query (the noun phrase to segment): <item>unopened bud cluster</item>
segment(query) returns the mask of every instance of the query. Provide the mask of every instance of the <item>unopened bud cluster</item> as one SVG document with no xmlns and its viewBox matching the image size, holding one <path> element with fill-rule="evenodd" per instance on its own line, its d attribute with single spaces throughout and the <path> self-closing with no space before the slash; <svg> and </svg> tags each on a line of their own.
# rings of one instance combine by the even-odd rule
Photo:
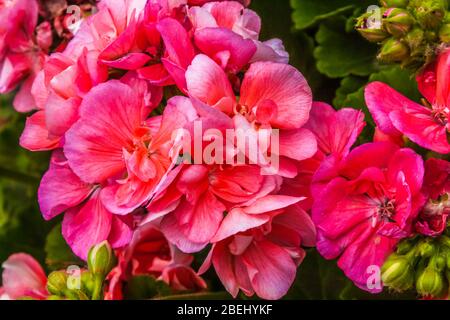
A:
<svg viewBox="0 0 450 320">
<path fill-rule="evenodd" d="M 389 257 L 382 268 L 382 278 L 384 285 L 396 291 L 415 290 L 421 297 L 440 299 L 449 297 L 450 273 L 450 228 L 447 228 L 446 233 L 436 238 L 418 236 L 414 238 L 402 241 L 398 246 L 396 252 Z"/>
<path fill-rule="evenodd" d="M 97 300 L 102 298 L 103 284 L 106 275 L 110 272 L 114 265 L 115 261 L 115 257 L 109 244 L 106 241 L 92 247 L 88 256 L 88 270 L 82 270 L 77 274 L 71 274 L 65 270 L 55 271 L 49 274 L 47 281 L 47 289 L 50 295 L 47 299 L 52 300 Z"/>
<path fill-rule="evenodd" d="M 390 63 L 401 63 L 404 67 L 419 68 L 433 59 L 437 48 L 443 43 L 450 43 L 450 17 L 448 0 L 380 0 L 381 6 L 379 11 L 372 11 L 360 16 L 357 20 L 356 28 L 361 35 L 371 42 L 376 42 L 381 44 L 381 48 L 378 55 L 378 59 L 383 62 Z"/>
</svg>

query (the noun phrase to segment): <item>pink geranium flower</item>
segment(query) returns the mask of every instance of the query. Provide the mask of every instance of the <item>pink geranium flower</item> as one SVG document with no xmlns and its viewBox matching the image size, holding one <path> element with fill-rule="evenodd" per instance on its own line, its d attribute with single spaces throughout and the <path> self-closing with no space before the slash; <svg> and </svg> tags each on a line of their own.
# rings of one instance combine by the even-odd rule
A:
<svg viewBox="0 0 450 320">
<path fill-rule="evenodd" d="M 196 46 L 204 53 L 216 61 L 225 70 L 235 73 L 239 71 L 250 62 L 263 61 L 269 61 L 287 63 L 289 59 L 289 54 L 285 51 L 281 40 L 273 39 L 263 43 L 259 41 L 259 36 L 261 28 L 261 21 L 257 13 L 252 10 L 246 8 L 238 2 L 234 1 L 225 1 L 223 2 L 209 2 L 201 7 L 192 7 L 189 11 L 189 16 L 194 28 L 194 37 Z"/>
<path fill-rule="evenodd" d="M 282 186 L 281 193 L 289 195 L 302 195 L 308 198 L 302 202 L 302 207 L 306 210 L 311 209 L 313 198 L 311 192 L 311 184 L 313 176 L 325 158 L 332 155 L 337 158 L 341 159 L 349 153 L 351 148 L 355 143 L 365 125 L 363 112 L 350 108 L 344 108 L 337 111 L 327 104 L 322 102 L 313 102 L 309 119 L 304 128 L 311 130 L 314 134 L 317 140 L 317 152 L 312 158 L 297 162 L 296 166 L 298 174 L 293 178 L 285 178 Z"/>
<path fill-rule="evenodd" d="M 368 281 L 372 273 L 370 267 L 374 266 L 380 268 L 399 240 L 411 235 L 413 223 L 424 201 L 421 191 L 424 172 L 423 161 L 420 156 L 410 149 L 401 149 L 396 145 L 384 142 L 365 144 L 356 148 L 340 162 L 333 157 L 329 157 L 324 161 L 314 177 L 313 183 L 318 191 L 314 193 L 314 204 L 312 210 L 313 220 L 317 227 L 318 235 L 317 249 L 327 259 L 339 258 L 338 265 L 357 286 L 368 291 L 381 292 L 382 286 L 369 286 Z"/>
<path fill-rule="evenodd" d="M 232 118 L 235 129 L 246 133 L 250 140 L 258 136 L 258 131 L 262 129 L 268 131 L 279 129 L 279 140 L 280 174 L 292 177 L 296 175 L 292 162 L 306 159 L 312 157 L 317 151 L 316 139 L 310 130 L 302 128 L 308 120 L 312 102 L 312 93 L 303 75 L 293 67 L 288 65 L 270 62 L 260 62 L 252 64 L 244 77 L 240 91 L 240 96 L 238 100 L 225 73 L 215 62 L 205 55 L 197 55 L 186 73 L 187 87 L 191 96 L 212 107 L 221 111 Z M 239 150 L 249 156 L 247 150 Z M 259 163 L 260 159 L 251 159 Z"/>
<path fill-rule="evenodd" d="M 428 198 L 428 202 L 419 214 L 419 218 L 416 224 L 416 230 L 420 233 L 425 235 L 434 237 L 440 235 L 446 229 L 448 216 L 450 215 L 450 162 L 443 160 L 430 158 L 425 163 L 425 171 L 424 184 L 422 190 L 423 194 Z"/>
<path fill-rule="evenodd" d="M 375 82 L 368 85 L 365 92 L 366 103 L 379 129 L 386 134 L 394 136 L 401 134 L 406 136 L 414 142 L 423 147 L 442 154 L 446 154 L 450 153 L 450 145 L 448 141 L 448 136 L 450 129 L 449 114 L 450 116 L 450 79 L 449 75 L 450 67 L 450 49 L 446 49 L 439 56 L 437 62 L 427 67 L 423 73 L 418 76 L 419 89 L 427 100 L 424 106 L 413 102 L 385 84 L 379 82 Z"/>
<path fill-rule="evenodd" d="M 240 289 L 247 297 L 255 294 L 264 299 L 279 299 L 287 293 L 295 278 L 297 268 L 305 256 L 302 246 L 315 246 L 315 228 L 308 214 L 295 204 L 303 199 L 279 195 L 268 195 L 248 206 L 236 207 L 229 212 L 212 240 L 213 246 L 199 273 L 205 272 L 212 264 L 224 286 L 232 296 L 236 297 Z"/>
<path fill-rule="evenodd" d="M 246 203 L 251 203 L 258 199 L 277 190 L 281 182 L 281 178 L 274 176 L 261 176 L 259 167 L 247 165 L 240 166 L 204 165 L 183 165 L 168 178 L 166 185 L 147 208 L 149 212 L 149 218 L 163 216 L 161 223 L 161 229 L 170 241 L 183 251 L 188 253 L 197 252 L 204 248 L 211 240 L 217 231 L 224 217 L 224 213 L 235 205 Z"/>
<path fill-rule="evenodd" d="M 34 258 L 27 254 L 23 253 L 18 253 L 10 256 L 2 265 L 3 269 L 2 280 L 3 285 L 0 289 L 0 300 L 14 300 L 22 298 L 46 299 L 49 294 L 46 288 L 47 278 L 41 266 Z"/>
<path fill-rule="evenodd" d="M 151 224 L 144 224 L 134 232 L 132 240 L 128 246 L 115 252 L 118 257 L 118 265 L 110 273 L 107 278 L 109 283 L 106 290 L 105 299 L 112 300 L 123 299 L 123 284 L 132 277 L 142 275 L 155 277 L 158 280 L 163 281 L 176 291 L 198 291 L 206 288 L 206 284 L 202 278 L 198 276 L 190 266 L 193 260 L 193 256 L 181 253 L 177 248 L 168 242 L 163 233 Z"/>
<path fill-rule="evenodd" d="M 64 153 L 67 160 L 56 153 L 59 160 L 52 164 L 42 180 L 39 192 L 39 201 L 44 218 L 51 219 L 56 215 L 66 211 L 63 223 L 63 234 L 75 253 L 85 259 L 90 246 L 109 239 L 113 247 L 121 247 L 129 241 L 131 234 L 127 216 L 150 199 L 154 189 L 173 164 L 170 153 L 171 147 L 172 130 L 183 126 L 187 120 L 182 112 L 178 111 L 176 104 L 169 104 L 162 117 L 148 118 L 151 108 L 145 105 L 147 91 L 146 84 L 138 80 L 129 85 L 115 80 L 96 86 L 84 99 L 80 107 L 80 118 L 67 133 L 64 148 Z"/>
</svg>

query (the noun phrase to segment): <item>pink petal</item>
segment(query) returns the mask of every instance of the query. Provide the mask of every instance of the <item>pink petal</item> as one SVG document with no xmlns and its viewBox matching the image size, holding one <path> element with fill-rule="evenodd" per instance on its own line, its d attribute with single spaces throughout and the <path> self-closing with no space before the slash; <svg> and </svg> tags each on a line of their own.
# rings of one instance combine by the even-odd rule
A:
<svg viewBox="0 0 450 320">
<path fill-rule="evenodd" d="M 277 117 L 270 122 L 275 128 L 291 129 L 296 129 L 301 127 L 307 122 L 312 103 L 312 95 L 311 90 L 302 74 L 293 67 L 288 65 L 268 62 L 259 62 L 251 65 L 242 83 L 241 92 L 240 104 L 252 108 L 256 107 L 262 102 L 266 100 L 272 100 L 278 107 Z"/>
<path fill-rule="evenodd" d="M 232 72 L 238 72 L 246 65 L 247 65 L 256 52 L 256 47 L 252 40 L 242 38 L 241 36 L 225 28 L 203 28 L 195 32 L 195 43 L 201 51 L 216 61 L 220 63 L 223 68 L 231 71 Z M 221 54 L 226 53 L 228 58 L 224 59 L 220 59 Z"/>
<path fill-rule="evenodd" d="M 38 262 L 34 258 L 27 254 L 23 253 L 18 253 L 10 256 L 2 265 L 4 270 L 2 276 L 3 289 L 8 296 L 12 299 L 17 299 L 25 297 L 29 297 L 37 299 L 45 299 L 48 295 L 46 287 L 47 278 L 44 271 Z"/>
<path fill-rule="evenodd" d="M 27 118 L 24 130 L 20 138 L 20 145 L 24 148 L 31 151 L 44 151 L 56 149 L 60 144 L 60 137 L 51 137 L 46 127 L 45 118 L 45 111 L 38 111 L 31 116 Z"/>
<path fill-rule="evenodd" d="M 128 86 L 118 81 L 109 81 L 94 88 L 84 99 L 80 108 L 80 118 L 66 134 L 66 142 L 63 150 L 71 167 L 77 175 L 85 181 L 90 183 L 101 182 L 125 170 L 125 163 L 123 157 L 123 149 L 133 150 L 135 131 L 141 126 L 145 116 L 142 96 L 138 95 Z"/>
<path fill-rule="evenodd" d="M 405 176 L 406 181 L 410 189 L 412 194 L 417 194 L 422 187 L 424 175 L 424 163 L 421 156 L 417 154 L 411 149 L 401 149 L 394 154 L 389 164 L 387 174 L 392 184 L 395 184 L 397 181 L 398 173 L 403 172 Z"/>
<path fill-rule="evenodd" d="M 399 110 L 408 106 L 416 105 L 416 103 L 408 99 L 401 94 L 384 83 L 378 82 L 372 82 L 365 88 L 365 100 L 371 114 L 377 126 L 385 133 L 391 135 L 399 135 L 399 130 L 393 125 L 389 115 L 392 111 Z"/>
<path fill-rule="evenodd" d="M 214 106 L 224 98 L 227 97 L 235 101 L 235 97 L 230 83 L 224 71 L 212 60 L 208 57 L 200 54 L 196 56 L 191 65 L 187 70 L 186 74 L 187 88 L 190 95 L 195 98 L 205 103 L 210 106 Z"/>
<path fill-rule="evenodd" d="M 395 127 L 410 139 L 422 147 L 429 149 L 442 154 L 446 154 L 450 153 L 450 145 L 447 139 L 447 131 L 446 126 L 437 122 L 433 117 L 431 110 L 419 105 L 413 105 L 409 106 L 405 106 L 405 108 L 401 110 L 397 110 L 390 113 L 390 118 Z"/>
<path fill-rule="evenodd" d="M 310 158 L 317 152 L 317 142 L 314 134 L 310 130 L 301 128 L 302 129 L 290 130 L 281 130 L 279 139 L 280 147 L 280 155 L 283 156 L 300 161 Z"/>
<path fill-rule="evenodd" d="M 106 210 L 101 201 L 99 195 L 100 193 L 97 189 L 85 203 L 78 207 L 69 210 L 65 213 L 62 225 L 62 233 L 65 239 L 72 249 L 74 253 L 82 259 L 86 260 L 88 252 L 92 246 L 108 239 L 111 230 L 112 222 L 112 214 Z"/>
<path fill-rule="evenodd" d="M 288 252 L 268 241 L 255 241 L 244 253 L 243 258 L 247 266 L 248 273 L 252 284 L 255 291 L 258 296 L 264 299 L 273 300 L 279 299 L 285 295 L 291 286 L 295 279 L 296 271 L 297 267 Z"/>
<path fill-rule="evenodd" d="M 31 90 L 33 83 L 35 79 L 35 76 L 29 76 L 24 82 L 21 86 L 20 89 L 16 95 L 13 102 L 13 105 L 16 111 L 26 113 L 24 112 L 29 112 L 35 109 L 36 109 L 36 101 L 35 103 L 32 93 L 31 95 Z"/>
<path fill-rule="evenodd" d="M 45 219 L 49 220 L 61 213 L 71 208 L 76 206 L 85 200 L 91 192 L 92 186 L 81 181 L 73 172 L 68 165 L 52 165 L 50 168 L 42 178 L 38 192 L 38 198 L 41 211 Z"/>
</svg>

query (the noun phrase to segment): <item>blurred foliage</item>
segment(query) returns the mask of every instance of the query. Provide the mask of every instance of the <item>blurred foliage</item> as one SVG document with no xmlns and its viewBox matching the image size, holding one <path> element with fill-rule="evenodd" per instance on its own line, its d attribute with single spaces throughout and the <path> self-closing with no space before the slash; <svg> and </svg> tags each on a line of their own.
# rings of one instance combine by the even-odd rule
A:
<svg viewBox="0 0 450 320">
<path fill-rule="evenodd" d="M 368 113 L 363 97 L 364 86 L 371 81 L 384 81 L 416 101 L 420 97 L 412 74 L 393 66 L 382 65 L 375 60 L 376 47 L 361 38 L 353 28 L 356 17 L 365 12 L 367 7 L 377 1 L 355 0 L 253 0 L 251 7 L 262 17 L 263 27 L 261 38 L 265 40 L 276 37 L 282 39 L 291 57 L 291 63 L 305 75 L 314 93 L 315 100 L 328 102 L 336 108 L 351 107 L 360 109 L 365 112 L 368 125 L 362 136 L 361 142 L 371 140 L 373 132 L 373 121 Z M 19 139 L 26 117 L 16 113 L 11 106 L 11 96 L 0 96 L 0 261 L 4 261 L 12 252 L 25 252 L 34 256 L 42 263 L 46 262 L 48 270 L 57 270 L 71 264 L 81 264 L 71 252 L 61 235 L 61 227 L 58 221 L 47 222 L 41 217 L 37 201 L 37 190 L 40 178 L 48 166 L 49 153 L 31 153 L 20 148 Z M 371 295 L 355 287 L 344 275 L 335 262 L 324 260 L 314 249 L 310 249 L 299 270 L 297 278 L 286 299 L 358 299 L 415 298 L 407 294 L 401 295 L 393 294 Z M 174 296 L 161 282 L 148 277 L 133 279 L 126 288 L 127 298 L 192 299 L 220 299 L 229 298 L 212 270 L 204 275 L 213 293 L 183 294 Z"/>
</svg>

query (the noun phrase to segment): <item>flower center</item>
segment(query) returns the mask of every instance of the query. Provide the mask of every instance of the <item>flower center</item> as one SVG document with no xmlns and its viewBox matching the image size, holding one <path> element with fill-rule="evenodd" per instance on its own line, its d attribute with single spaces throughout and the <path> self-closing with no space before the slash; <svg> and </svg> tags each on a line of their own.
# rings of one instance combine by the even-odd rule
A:
<svg viewBox="0 0 450 320">
<path fill-rule="evenodd" d="M 445 126 L 447 125 L 450 112 L 449 108 L 447 107 L 438 107 L 434 106 L 433 109 L 433 117 L 435 121 L 439 124 L 443 126 Z"/>
<path fill-rule="evenodd" d="M 386 200 L 379 205 L 378 210 L 378 216 L 380 220 L 389 222 L 393 222 L 392 216 L 394 215 L 395 211 L 395 207 L 394 200 Z"/>
</svg>

